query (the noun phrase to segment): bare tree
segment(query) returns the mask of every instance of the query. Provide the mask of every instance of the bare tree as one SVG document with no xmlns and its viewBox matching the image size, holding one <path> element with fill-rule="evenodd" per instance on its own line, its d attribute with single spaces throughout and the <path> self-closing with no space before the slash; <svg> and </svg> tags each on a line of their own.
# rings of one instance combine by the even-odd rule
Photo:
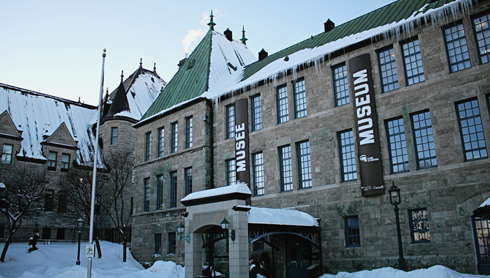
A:
<svg viewBox="0 0 490 278">
<path fill-rule="evenodd" d="M 27 220 L 39 215 L 43 212 L 44 196 L 46 187 L 49 182 L 46 177 L 46 171 L 35 167 L 29 167 L 26 165 L 18 165 L 10 166 L 3 167 L 0 171 L 0 179 L 6 188 L 0 197 L 1 202 L 0 211 L 8 219 L 8 237 L 0 258 L 0 262 L 4 262 L 5 256 L 13 236 L 18 230 L 21 225 L 23 220 Z"/>
<path fill-rule="evenodd" d="M 105 189 L 101 199 L 101 207 L 104 214 L 108 215 L 111 220 L 120 233 L 123 239 L 123 262 L 126 262 L 126 247 L 128 239 L 130 218 L 131 217 L 130 198 L 132 194 L 132 179 L 134 160 L 134 153 L 132 149 L 127 148 L 125 149 L 121 149 L 111 150 L 105 153 L 104 158 L 105 163 L 109 170 L 107 177 Z"/>
</svg>

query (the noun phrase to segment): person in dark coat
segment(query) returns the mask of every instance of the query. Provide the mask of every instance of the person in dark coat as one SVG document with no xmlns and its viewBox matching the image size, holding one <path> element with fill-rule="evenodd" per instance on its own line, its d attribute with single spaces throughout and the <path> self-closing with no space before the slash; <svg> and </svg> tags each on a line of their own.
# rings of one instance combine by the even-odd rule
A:
<svg viewBox="0 0 490 278">
<path fill-rule="evenodd" d="M 32 246 L 28 249 L 28 251 L 29 253 L 33 251 L 39 249 L 36 247 L 37 241 L 39 238 L 40 237 L 38 232 L 36 229 L 34 232 L 34 236 L 30 238 L 28 245 Z"/>
</svg>

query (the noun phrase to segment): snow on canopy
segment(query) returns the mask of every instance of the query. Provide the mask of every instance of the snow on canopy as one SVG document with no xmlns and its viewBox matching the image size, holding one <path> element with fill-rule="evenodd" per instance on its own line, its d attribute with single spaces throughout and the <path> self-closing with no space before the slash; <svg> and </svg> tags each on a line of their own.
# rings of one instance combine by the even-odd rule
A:
<svg viewBox="0 0 490 278">
<path fill-rule="evenodd" d="M 480 205 L 480 209 L 481 207 L 490 206 L 490 198 L 487 199 L 487 200 Z"/>
<path fill-rule="evenodd" d="M 307 213 L 301 211 L 290 209 L 278 209 L 255 207 L 251 207 L 248 218 L 248 223 L 251 224 L 277 225 L 318 227 L 319 225 L 318 221 L 312 216 Z"/>
<path fill-rule="evenodd" d="M 22 138 L 20 150 L 16 157 L 19 157 L 46 160 L 42 152 L 41 142 L 44 142 L 43 136 L 50 136 L 64 122 L 74 140 L 77 141 L 78 148 L 76 160 L 79 164 L 84 165 L 93 160 L 92 158 L 94 149 L 95 135 L 92 131 L 92 126 L 96 121 L 97 111 L 96 107 L 28 90 L 0 83 L 0 111 L 7 111 L 15 125 L 17 129 L 22 131 Z M 100 158 L 101 153 L 99 151 L 99 161 L 103 161 Z"/>
<path fill-rule="evenodd" d="M 219 196 L 223 195 L 227 195 L 235 193 L 247 194 L 251 195 L 251 192 L 247 184 L 243 183 L 237 183 L 237 184 L 226 186 L 210 189 L 194 192 L 189 194 L 180 201 L 183 202 L 194 200 L 202 199 Z"/>
</svg>

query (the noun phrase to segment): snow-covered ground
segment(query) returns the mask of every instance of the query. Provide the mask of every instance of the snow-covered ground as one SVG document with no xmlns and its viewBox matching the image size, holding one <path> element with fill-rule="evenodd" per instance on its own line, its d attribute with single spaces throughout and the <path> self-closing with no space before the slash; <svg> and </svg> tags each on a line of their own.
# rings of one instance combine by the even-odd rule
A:
<svg viewBox="0 0 490 278">
<path fill-rule="evenodd" d="M 62 244 L 38 245 L 39 249 L 31 253 L 26 252 L 29 246 L 25 243 L 13 243 L 9 248 L 4 262 L 0 264 L 0 277 L 45 278 L 87 278 L 87 259 L 81 253 L 81 266 L 76 266 L 77 244 Z M 157 278 L 184 278 L 184 268 L 172 262 L 157 261 L 152 267 L 146 269 L 133 259 L 129 252 L 127 262 L 122 263 L 122 245 L 101 241 L 102 259 L 93 258 L 92 277 L 97 278 Z M 442 266 L 435 266 L 428 269 L 422 269 L 409 272 L 404 272 L 391 268 L 387 268 L 349 273 L 342 272 L 336 275 L 325 274 L 320 278 L 377 278 L 381 277 L 404 278 L 467 278 L 490 277 L 482 275 L 461 274 Z M 0 244 L 0 250 L 3 250 L 4 244 Z M 86 243 L 82 243 L 82 252 Z"/>
</svg>

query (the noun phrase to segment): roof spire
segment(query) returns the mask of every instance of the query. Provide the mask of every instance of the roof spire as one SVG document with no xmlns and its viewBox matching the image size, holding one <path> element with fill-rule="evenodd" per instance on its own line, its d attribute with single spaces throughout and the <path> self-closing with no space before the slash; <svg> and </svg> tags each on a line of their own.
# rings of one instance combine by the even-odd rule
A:
<svg viewBox="0 0 490 278">
<path fill-rule="evenodd" d="M 246 45 L 246 41 L 248 40 L 245 36 L 245 32 L 244 27 L 243 25 L 242 34 L 242 38 L 239 40 L 242 41 L 243 44 Z"/>
<path fill-rule="evenodd" d="M 140 68 L 142 68 L 142 58 L 140 58 Z"/>
<path fill-rule="evenodd" d="M 123 76 L 123 71 L 122 69 L 121 76 L 121 84 L 123 82 L 124 74 Z"/>
<path fill-rule="evenodd" d="M 206 25 L 210 26 L 210 30 L 213 31 L 214 31 L 214 26 L 217 24 L 213 22 L 213 20 L 214 16 L 212 11 L 211 9 L 210 22 Z"/>
<path fill-rule="evenodd" d="M 154 63 L 154 65 L 153 72 L 156 73 L 156 63 Z"/>
</svg>

